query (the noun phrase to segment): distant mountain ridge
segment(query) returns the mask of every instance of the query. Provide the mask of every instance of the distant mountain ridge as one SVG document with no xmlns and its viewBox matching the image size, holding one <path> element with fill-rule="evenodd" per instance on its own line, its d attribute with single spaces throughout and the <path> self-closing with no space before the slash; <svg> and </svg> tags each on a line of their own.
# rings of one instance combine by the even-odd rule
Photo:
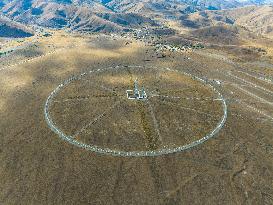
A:
<svg viewBox="0 0 273 205">
<path fill-rule="evenodd" d="M 27 24 L 55 28 L 66 28 L 77 31 L 108 32 L 118 32 L 143 27 L 143 25 L 155 26 L 158 24 L 154 19 L 158 17 L 165 18 L 181 19 L 181 25 L 186 27 L 197 26 L 211 26 L 203 22 L 206 18 L 202 17 L 192 21 L 190 18 L 198 12 L 217 11 L 222 12 L 220 15 L 228 21 L 233 21 L 230 16 L 235 16 L 229 12 L 218 11 L 223 9 L 227 10 L 251 5 L 256 5 L 273 4 L 273 0 L 2 0 L 0 3 L 0 13 L 15 21 Z M 237 18 L 236 23 L 240 22 Z M 224 22 L 230 24 L 232 22 Z M 266 28 L 258 28 L 263 30 Z M 264 31 L 259 32 L 264 34 Z M 219 22 L 223 23 L 221 19 Z M 211 19 L 206 20 L 211 21 Z"/>
<path fill-rule="evenodd" d="M 15 21 L 31 24 L 35 24 L 46 27 L 57 28 L 69 28 L 73 30 L 83 31 L 106 32 L 116 32 L 141 26 L 145 24 L 156 25 L 154 21 L 142 15 L 135 13 L 120 13 L 114 12 L 109 8 L 98 1 L 82 0 L 78 0 L 74 1 L 70 0 L 35 0 L 31 1 L 27 0 L 20 0 L 12 1 L 6 0 L 4 5 L 1 9 L 2 13 Z"/>
</svg>

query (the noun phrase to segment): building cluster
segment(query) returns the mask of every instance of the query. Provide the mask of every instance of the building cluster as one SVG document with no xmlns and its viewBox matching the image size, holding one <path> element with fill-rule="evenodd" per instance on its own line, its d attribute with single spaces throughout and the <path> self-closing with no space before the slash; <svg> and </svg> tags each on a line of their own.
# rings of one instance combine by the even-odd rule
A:
<svg viewBox="0 0 273 205">
<path fill-rule="evenodd" d="M 133 29 L 129 32 L 124 32 L 120 34 L 117 34 L 113 33 L 108 35 L 112 40 L 116 40 L 125 39 L 129 41 L 125 43 L 127 44 L 126 45 L 130 44 L 132 41 L 132 39 L 143 42 L 146 46 L 149 46 L 154 47 L 156 52 L 191 52 L 192 50 L 205 48 L 203 47 L 205 46 L 200 43 L 194 43 L 196 44 L 190 43 L 185 44 L 181 43 L 182 44 L 176 43 L 176 44 L 169 42 L 163 40 L 162 36 L 168 36 L 173 34 L 171 30 L 167 30 L 170 28 L 164 26 L 160 27 L 144 27 L 140 29 Z"/>
<path fill-rule="evenodd" d="M 143 100 L 147 99 L 147 95 L 145 90 L 143 86 L 142 87 L 140 91 L 139 89 L 138 82 L 137 78 L 134 82 L 134 89 L 132 90 L 128 90 L 126 91 L 127 95 L 127 98 L 131 100 Z"/>
</svg>

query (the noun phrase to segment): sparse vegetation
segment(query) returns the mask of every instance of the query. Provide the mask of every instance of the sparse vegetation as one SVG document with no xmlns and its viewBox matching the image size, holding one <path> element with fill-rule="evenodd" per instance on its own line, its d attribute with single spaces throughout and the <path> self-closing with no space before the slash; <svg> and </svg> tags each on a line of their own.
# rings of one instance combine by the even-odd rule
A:
<svg viewBox="0 0 273 205">
<path fill-rule="evenodd" d="M 0 170 L 0 204 L 110 204 L 146 204 L 150 205 L 211 204 L 273 204 L 272 174 L 273 170 L 272 156 L 273 152 L 272 138 L 273 128 L 273 52 L 271 6 L 256 6 L 235 8 L 250 2 L 228 1 L 141 1 L 118 0 L 108 1 L 54 1 L 15 1 L 0 1 L 0 13 L 4 11 L 11 24 L 5 24 L 4 34 L 11 34 L 6 38 L 0 38 L 0 153 L 1 159 Z M 199 138 L 216 126 L 223 111 L 219 100 L 206 85 L 200 85 L 192 79 L 169 73 L 171 69 L 187 72 L 202 79 L 218 88 L 223 94 L 228 106 L 228 117 L 225 125 L 219 133 L 205 143 L 184 152 L 156 157 L 115 157 L 95 153 L 79 148 L 60 139 L 47 125 L 44 114 L 45 101 L 53 90 L 65 80 L 85 72 L 94 71 L 88 80 L 75 82 L 61 91 L 49 110 L 56 123 L 67 134 L 86 143 L 116 150 L 155 150 L 159 148 L 172 148 Z M 142 86 L 141 76 L 146 77 L 145 81 L 151 83 L 147 88 L 147 93 L 162 96 L 150 99 L 160 135 L 156 134 L 154 122 L 145 103 L 128 103 L 125 91 L 137 76 Z M 126 68 L 124 72 L 104 73 L 100 69 L 117 66 Z M 22 31 L 36 35 L 25 38 L 9 38 L 13 35 L 21 34 Z M 139 76 L 130 70 L 130 65 L 139 65 L 142 69 Z M 14 25 L 14 20 L 33 24 L 31 29 L 21 23 Z M 156 68 L 154 72 L 147 74 L 150 67 Z M 88 123 L 92 125 L 78 133 Z M 101 88 L 102 82 L 109 88 Z M 170 69 L 163 73 L 162 68 Z M 107 92 L 110 87 L 115 91 Z M 172 96 L 177 98 L 168 98 L 164 96 Z"/>
</svg>

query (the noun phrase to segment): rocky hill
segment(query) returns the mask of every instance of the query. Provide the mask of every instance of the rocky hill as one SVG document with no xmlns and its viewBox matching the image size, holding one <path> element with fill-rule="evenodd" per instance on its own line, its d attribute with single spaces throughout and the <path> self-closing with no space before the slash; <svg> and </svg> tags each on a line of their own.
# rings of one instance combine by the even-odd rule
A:
<svg viewBox="0 0 273 205">
<path fill-rule="evenodd" d="M 207 11 L 209 10 L 194 13 L 189 15 L 181 15 L 180 20 L 181 26 L 193 29 L 203 29 L 206 27 L 224 26 L 222 25 L 231 26 L 239 26 L 250 32 L 257 34 L 257 35 L 273 36 L 273 6 L 250 6 L 234 9 L 229 10 L 211 11 Z"/>
<path fill-rule="evenodd" d="M 249 6 L 251 7 L 246 7 L 233 10 L 225 11 L 221 11 L 220 10 L 219 15 L 228 17 L 229 18 L 236 24 L 244 27 L 255 33 L 260 34 L 261 34 L 273 37 L 273 6 L 263 6 L 259 7 L 255 6 Z"/>
<path fill-rule="evenodd" d="M 7 37 L 20 38 L 33 36 L 33 31 L 32 31 L 24 26 L 24 25 L 14 22 L 4 17 L 0 16 L 0 37 Z"/>
</svg>

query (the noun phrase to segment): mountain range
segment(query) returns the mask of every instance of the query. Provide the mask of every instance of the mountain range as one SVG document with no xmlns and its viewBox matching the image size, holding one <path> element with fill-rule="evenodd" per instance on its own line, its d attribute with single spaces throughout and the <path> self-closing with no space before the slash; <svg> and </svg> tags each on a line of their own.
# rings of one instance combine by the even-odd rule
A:
<svg viewBox="0 0 273 205">
<path fill-rule="evenodd" d="M 12 21 L 30 25 L 36 25 L 58 29 L 65 28 L 75 31 L 100 32 L 120 32 L 142 27 L 146 25 L 151 27 L 160 25 L 160 19 L 171 19 L 176 21 L 183 27 L 190 29 L 202 29 L 213 26 L 232 25 L 243 27 L 257 34 L 268 35 L 272 34 L 273 16 L 273 10 L 271 4 L 273 4 L 273 0 L 4 0 L 0 2 L 0 13 Z M 0 22 L 0 29 L 4 24 Z"/>
</svg>

